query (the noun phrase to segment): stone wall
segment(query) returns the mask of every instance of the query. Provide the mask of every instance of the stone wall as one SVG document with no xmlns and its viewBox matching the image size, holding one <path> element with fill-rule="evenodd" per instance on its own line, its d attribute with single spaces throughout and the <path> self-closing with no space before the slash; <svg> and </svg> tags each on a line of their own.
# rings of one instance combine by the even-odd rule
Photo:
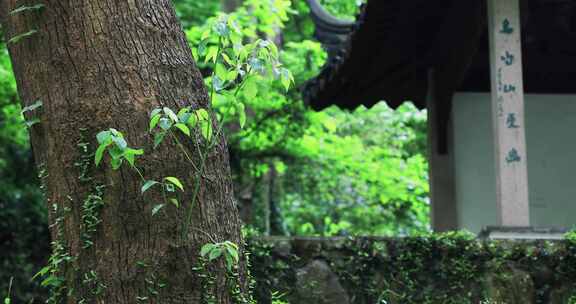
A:
<svg viewBox="0 0 576 304">
<path fill-rule="evenodd" d="M 248 242 L 251 252 L 252 274 L 255 279 L 254 289 L 258 304 L 271 303 L 271 293 L 283 294 L 282 299 L 292 304 L 347 304 L 351 303 L 372 304 L 438 303 L 445 304 L 483 303 L 530 304 L 535 303 L 576 304 L 576 241 L 480 241 L 460 232 L 425 237 L 392 239 L 382 238 L 275 238 L 255 239 Z"/>
</svg>

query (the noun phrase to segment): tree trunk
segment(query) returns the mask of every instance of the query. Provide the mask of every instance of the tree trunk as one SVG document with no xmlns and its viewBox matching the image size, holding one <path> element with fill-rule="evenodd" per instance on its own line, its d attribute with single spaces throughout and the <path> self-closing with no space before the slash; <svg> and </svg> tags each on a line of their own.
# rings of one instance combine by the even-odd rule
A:
<svg viewBox="0 0 576 304">
<path fill-rule="evenodd" d="M 23 1 L 1 0 L 0 15 L 7 40 L 35 29 L 17 42 L 11 43 L 9 48 L 23 106 L 29 106 L 37 101 L 44 103 L 41 107 L 25 114 L 27 120 L 40 119 L 30 130 L 32 148 L 42 177 L 47 203 L 50 208 L 50 221 L 55 257 L 65 259 L 59 266 L 56 279 L 63 279 L 63 286 L 53 288 L 64 298 L 53 303 L 199 303 L 209 301 L 212 296 L 215 303 L 243 302 L 240 298 L 247 294 L 246 263 L 242 257 L 236 276 L 227 272 L 221 260 L 203 267 L 199 258 L 199 251 L 202 245 L 212 240 L 219 242 L 227 240 L 242 245 L 237 209 L 234 201 L 225 142 L 221 136 L 207 157 L 205 172 L 199 177 L 200 154 L 195 147 L 202 144 L 202 137 L 196 134 L 185 147 L 197 165 L 191 165 L 169 139 L 157 150 L 152 149 L 153 138 L 147 131 L 150 110 L 165 106 L 177 110 L 183 107 L 209 108 L 208 97 L 170 0 L 38 0 L 44 8 L 13 12 Z M 161 200 L 161 191 L 141 193 L 142 180 L 128 165 L 116 171 L 111 169 L 107 159 L 97 169 L 93 164 L 93 155 L 96 145 L 95 134 L 111 127 L 123 132 L 130 146 L 144 149 L 147 153 L 135 163 L 147 179 L 159 180 L 167 176 L 175 176 L 183 182 L 187 191 L 179 194 L 180 207 L 167 206 L 153 217 L 151 209 Z M 187 212 L 191 207 L 193 216 L 187 232 L 182 231 Z M 198 177 L 200 190 L 193 206 L 192 192 Z"/>
</svg>

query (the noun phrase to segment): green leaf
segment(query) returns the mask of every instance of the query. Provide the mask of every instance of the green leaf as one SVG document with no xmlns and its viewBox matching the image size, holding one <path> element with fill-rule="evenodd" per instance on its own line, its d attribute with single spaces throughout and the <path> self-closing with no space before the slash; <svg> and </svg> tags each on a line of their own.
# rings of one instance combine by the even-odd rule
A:
<svg viewBox="0 0 576 304">
<path fill-rule="evenodd" d="M 124 153 L 123 158 L 124 156 L 124 160 L 125 158 L 131 166 L 134 166 L 135 160 L 134 154 L 128 154 Z"/>
<path fill-rule="evenodd" d="M 29 128 L 36 124 L 40 123 L 40 119 L 31 119 L 33 120 L 29 120 L 25 121 L 25 124 L 27 128 Z"/>
<path fill-rule="evenodd" d="M 122 137 L 123 137 L 123 134 L 117 130 L 113 128 L 110 128 L 109 130 L 113 136 Z"/>
<path fill-rule="evenodd" d="M 161 117 L 161 114 L 156 114 L 151 118 L 149 126 L 149 131 L 152 131 L 157 125 Z"/>
<path fill-rule="evenodd" d="M 218 258 L 222 255 L 222 249 L 219 247 L 215 246 L 210 252 L 208 257 L 209 261 L 212 261 Z"/>
<path fill-rule="evenodd" d="M 30 105 L 23 108 L 21 112 L 21 114 L 23 114 L 27 112 L 33 111 L 43 106 L 43 102 L 41 100 L 37 100 L 36 102 Z"/>
<path fill-rule="evenodd" d="M 212 124 L 208 121 L 201 121 L 201 135 L 208 141 L 210 141 L 212 137 Z"/>
<path fill-rule="evenodd" d="M 124 152 L 124 157 L 129 161 L 131 165 L 134 165 L 134 156 L 140 156 L 144 154 L 144 150 L 142 149 L 137 149 L 127 148 Z M 128 160 L 128 158 L 130 158 L 133 160 Z"/>
<path fill-rule="evenodd" d="M 162 109 L 158 108 L 157 108 L 153 110 L 152 110 L 150 114 L 150 117 L 153 117 L 162 112 Z"/>
<path fill-rule="evenodd" d="M 105 145 L 101 144 L 97 149 L 95 153 L 95 164 L 97 167 L 100 163 L 103 157 L 103 155 L 107 147 L 107 145 Z"/>
<path fill-rule="evenodd" d="M 234 260 L 237 264 L 239 261 L 239 257 L 238 248 L 236 244 L 227 241 L 225 247 L 229 255 L 233 257 Z"/>
<path fill-rule="evenodd" d="M 51 269 L 51 267 L 49 266 L 45 266 L 32 277 L 32 280 L 36 279 L 37 277 L 46 275 Z"/>
<path fill-rule="evenodd" d="M 257 96 L 258 92 L 258 87 L 256 82 L 248 79 L 244 86 L 243 91 L 244 96 L 248 99 L 251 100 L 255 98 Z"/>
<path fill-rule="evenodd" d="M 191 113 L 186 122 L 187 125 L 193 128 L 195 127 L 198 121 L 198 119 L 197 115 L 193 115 Z"/>
<path fill-rule="evenodd" d="M 99 144 L 103 144 L 108 142 L 111 141 L 111 132 L 109 131 L 102 131 L 98 133 L 96 137 Z"/>
<path fill-rule="evenodd" d="M 166 133 L 167 132 L 158 132 L 160 133 L 156 133 L 154 137 L 154 149 L 155 149 L 161 144 L 165 137 Z"/>
<path fill-rule="evenodd" d="M 183 185 L 178 178 L 169 176 L 171 177 L 166 177 L 163 179 L 171 183 L 175 186 L 179 188 L 182 191 L 184 191 L 184 187 Z"/>
<path fill-rule="evenodd" d="M 163 204 L 159 204 L 155 206 L 152 210 L 152 214 L 153 216 L 157 214 L 165 205 Z"/>
<path fill-rule="evenodd" d="M 144 193 L 152 187 L 158 184 L 161 184 L 158 182 L 153 180 L 149 180 L 144 183 L 144 184 L 141 188 L 141 193 Z"/>
<path fill-rule="evenodd" d="M 13 44 L 17 43 L 21 40 L 25 38 L 29 37 L 37 33 L 37 30 L 33 30 L 35 29 L 29 31 L 15 36 L 8 40 L 7 44 Z"/>
<path fill-rule="evenodd" d="M 227 79 L 228 72 L 224 65 L 219 63 L 219 64 L 216 65 L 215 71 L 215 75 L 219 78 L 223 80 Z"/>
<path fill-rule="evenodd" d="M 123 162 L 121 158 L 112 158 L 111 165 L 113 169 L 113 170 L 117 170 L 121 167 L 122 163 Z"/>
<path fill-rule="evenodd" d="M 203 32 L 201 36 L 201 40 L 203 40 L 203 41 L 210 37 L 211 32 L 209 28 L 207 29 Z"/>
<path fill-rule="evenodd" d="M 182 121 L 182 116 L 183 117 L 187 114 L 189 113 L 189 108 L 187 107 L 183 107 L 185 108 L 180 109 L 177 114 L 177 115 L 181 122 L 185 123 L 187 121 L 183 120 Z"/>
<path fill-rule="evenodd" d="M 228 72 L 226 76 L 226 80 L 231 81 L 235 81 L 238 76 L 238 71 L 234 69 L 229 71 Z"/>
<path fill-rule="evenodd" d="M 211 243 L 206 243 L 208 244 L 203 245 L 200 252 L 200 256 L 202 257 L 206 257 L 208 253 L 212 251 L 212 250 L 215 246 L 215 245 Z"/>
<path fill-rule="evenodd" d="M 126 141 L 123 137 L 117 136 L 112 136 L 112 140 L 120 150 L 125 150 L 128 146 L 127 142 Z"/>
<path fill-rule="evenodd" d="M 224 255 L 225 259 L 225 265 L 228 271 L 231 271 L 234 264 L 233 260 L 231 256 L 227 254 Z"/>
<path fill-rule="evenodd" d="M 181 131 L 181 132 L 188 136 L 192 135 L 191 134 L 190 130 L 185 124 L 181 123 L 178 123 L 173 126 L 177 128 Z"/>
<path fill-rule="evenodd" d="M 176 206 L 178 209 L 180 205 L 178 200 L 175 198 L 170 198 L 170 202 L 175 206 Z"/>
<path fill-rule="evenodd" d="M 195 112 L 200 122 L 201 134 L 207 141 L 211 141 L 210 140 L 212 136 L 212 126 L 209 113 L 204 109 L 202 108 L 200 109 L 199 109 Z"/>
<path fill-rule="evenodd" d="M 15 9 L 10 12 L 10 15 L 15 15 L 26 11 L 35 10 L 39 10 L 45 7 L 45 5 L 43 4 L 35 4 L 37 5 L 29 6 L 24 5 Z"/>
<path fill-rule="evenodd" d="M 208 111 L 203 108 L 201 108 L 196 111 L 196 115 L 197 115 L 199 120 L 203 120 L 207 121 L 211 119 L 210 118 Z"/>
<path fill-rule="evenodd" d="M 112 146 L 111 145 L 108 151 L 112 159 L 118 159 L 122 158 L 123 155 L 124 157 L 124 151 L 117 146 L 115 145 Z"/>
<path fill-rule="evenodd" d="M 142 149 L 134 149 L 128 148 L 125 152 L 125 154 L 130 154 L 134 155 L 139 156 L 144 154 L 144 150 Z"/>
<path fill-rule="evenodd" d="M 208 52 L 205 58 L 205 63 L 207 63 L 210 61 L 211 61 L 216 64 L 218 52 L 218 47 L 212 46 L 210 47 L 208 47 Z"/>
<path fill-rule="evenodd" d="M 165 117 L 161 117 L 159 122 L 159 126 L 165 131 L 169 130 L 173 124 L 173 122 L 169 119 Z"/>
<path fill-rule="evenodd" d="M 164 107 L 163 110 L 166 115 L 174 122 L 178 122 L 179 120 L 178 116 L 169 108 L 168 107 Z"/>
<path fill-rule="evenodd" d="M 226 53 L 222 53 L 222 57 L 224 60 L 228 65 L 232 66 L 236 65 L 234 63 Z"/>
<path fill-rule="evenodd" d="M 237 109 L 239 117 L 239 123 L 241 128 L 243 128 L 245 124 L 247 119 L 246 116 L 245 107 L 243 103 L 237 103 Z"/>
<path fill-rule="evenodd" d="M 4 304 L 11 304 L 11 302 L 10 298 L 5 298 L 4 300 Z"/>
</svg>

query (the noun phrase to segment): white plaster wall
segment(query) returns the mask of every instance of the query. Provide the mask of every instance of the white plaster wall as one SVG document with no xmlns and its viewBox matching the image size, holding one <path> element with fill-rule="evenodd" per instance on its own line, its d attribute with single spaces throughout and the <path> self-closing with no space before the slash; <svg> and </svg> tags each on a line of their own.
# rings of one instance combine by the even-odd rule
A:
<svg viewBox="0 0 576 304">
<path fill-rule="evenodd" d="M 527 94 L 526 99 L 526 129 L 527 137 L 529 186 L 531 220 L 532 226 L 547 227 L 572 227 L 576 225 L 576 95 L 535 95 Z M 458 93 L 454 99 L 454 136 L 456 195 L 460 227 L 478 233 L 484 225 L 497 225 L 496 214 L 496 203 L 490 99 L 490 93 Z"/>
</svg>

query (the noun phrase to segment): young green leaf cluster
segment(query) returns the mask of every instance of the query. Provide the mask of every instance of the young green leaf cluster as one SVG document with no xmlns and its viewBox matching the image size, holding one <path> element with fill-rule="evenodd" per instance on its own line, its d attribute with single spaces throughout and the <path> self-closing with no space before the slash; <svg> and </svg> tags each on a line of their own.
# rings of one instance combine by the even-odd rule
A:
<svg viewBox="0 0 576 304">
<path fill-rule="evenodd" d="M 174 111 L 167 107 L 163 107 L 162 109 L 155 109 L 151 112 L 151 116 L 149 126 L 149 131 L 154 132 L 154 148 L 157 148 L 162 142 L 166 136 L 170 134 L 171 130 L 175 129 L 188 137 L 192 137 L 191 128 L 200 127 L 201 134 L 205 140 L 210 141 L 213 132 L 212 129 L 212 122 L 209 114 L 207 110 L 202 108 L 193 111 L 188 107 L 180 109 L 177 114 Z"/>
<path fill-rule="evenodd" d="M 237 26 L 237 15 L 221 15 L 218 17 L 210 20 L 201 35 L 196 57 L 204 57 L 204 64 L 212 64 L 212 75 L 206 80 L 209 86 L 212 104 L 227 116 L 232 117 L 237 116 L 241 129 L 246 124 L 245 103 L 256 98 L 259 92 L 259 83 L 270 83 L 270 79 L 279 81 L 287 91 L 295 80 L 290 71 L 282 66 L 279 59 L 279 51 L 277 47 L 271 40 L 255 39 L 251 43 L 243 44 L 244 32 Z"/>
<path fill-rule="evenodd" d="M 200 256 L 206 259 L 210 262 L 214 261 L 221 257 L 224 258 L 225 264 L 229 272 L 238 264 L 239 260 L 239 248 L 235 243 L 228 241 L 223 242 L 215 243 L 207 243 L 202 247 L 200 252 Z"/>
<path fill-rule="evenodd" d="M 135 160 L 135 156 L 143 155 L 144 151 L 141 149 L 135 149 L 129 148 L 127 143 L 122 133 L 111 127 L 108 131 L 102 131 L 97 134 L 97 138 L 99 146 L 98 147 L 95 154 L 95 163 L 97 167 L 102 159 L 105 151 L 107 150 L 111 159 L 111 165 L 114 170 L 116 170 L 120 168 L 124 159 L 132 166 L 134 166 Z"/>
</svg>

